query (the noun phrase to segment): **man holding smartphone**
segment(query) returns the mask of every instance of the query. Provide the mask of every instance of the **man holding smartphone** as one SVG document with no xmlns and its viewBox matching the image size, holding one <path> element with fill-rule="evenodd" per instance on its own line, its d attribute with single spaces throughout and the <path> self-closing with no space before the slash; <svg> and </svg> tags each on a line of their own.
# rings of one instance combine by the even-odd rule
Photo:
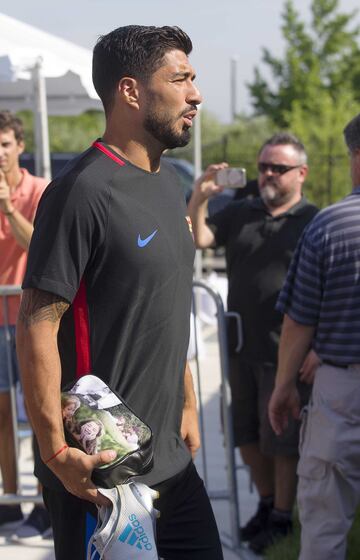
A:
<svg viewBox="0 0 360 560">
<path fill-rule="evenodd" d="M 244 342 L 240 354 L 234 351 L 237 336 L 235 324 L 229 324 L 230 377 L 233 403 L 234 442 L 239 447 L 244 462 L 249 468 L 260 497 L 257 513 L 241 530 L 241 536 L 255 552 L 260 553 L 276 540 L 292 531 L 292 511 L 296 490 L 296 469 L 298 458 L 298 422 L 293 421 L 281 437 L 276 436 L 268 422 L 267 409 L 275 378 L 278 347 L 282 316 L 274 307 L 298 240 L 303 230 L 317 212 L 317 208 L 308 202 L 302 194 L 302 188 L 308 172 L 307 157 L 303 144 L 290 133 L 278 133 L 265 142 L 258 155 L 258 181 L 260 196 L 252 200 L 235 200 L 223 210 L 207 219 L 207 200 L 224 189 L 216 181 L 218 172 L 227 167 L 225 163 L 210 166 L 196 182 L 194 192 L 189 205 L 196 245 L 200 248 L 223 245 L 226 249 L 227 276 L 229 280 L 228 309 L 239 313 L 243 324 Z M 307 400 L 316 356 L 311 352 L 301 369 L 299 382 L 303 403 Z"/>
</svg>

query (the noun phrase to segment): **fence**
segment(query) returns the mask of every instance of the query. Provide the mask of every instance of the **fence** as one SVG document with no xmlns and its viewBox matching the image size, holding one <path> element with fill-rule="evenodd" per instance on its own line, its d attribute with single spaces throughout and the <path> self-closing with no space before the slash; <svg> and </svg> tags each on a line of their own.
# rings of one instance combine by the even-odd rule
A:
<svg viewBox="0 0 360 560">
<path fill-rule="evenodd" d="M 207 488 L 210 499 L 215 500 L 224 500 L 228 502 L 230 518 L 230 535 L 220 533 L 223 546 L 229 549 L 242 560 L 253 559 L 253 555 L 240 541 L 239 529 L 240 525 L 240 509 L 237 476 L 238 469 L 246 467 L 236 465 L 232 420 L 232 400 L 229 379 L 228 349 L 226 324 L 229 319 L 237 321 L 238 339 L 236 351 L 240 351 L 242 344 L 242 333 L 240 317 L 237 313 L 225 312 L 223 302 L 220 293 L 205 281 L 199 280 L 193 282 L 193 322 L 194 326 L 196 374 L 198 387 L 199 417 L 202 445 L 201 449 L 204 481 Z M 221 411 L 223 430 L 224 451 L 226 460 L 226 467 L 227 487 L 223 489 L 212 490 L 209 485 L 207 455 L 205 442 L 206 426 L 204 419 L 203 404 L 199 357 L 199 321 L 197 321 L 200 306 L 198 290 L 205 291 L 214 303 L 215 309 L 217 339 L 219 351 L 220 365 L 220 375 L 221 383 L 220 387 Z"/>
<path fill-rule="evenodd" d="M 347 195 L 352 190 L 349 172 L 349 163 L 344 146 L 342 152 L 340 144 L 335 146 L 330 141 L 327 146 L 319 147 L 316 143 L 306 146 L 308 154 L 309 173 L 304 186 L 304 192 L 308 199 L 321 208 L 333 203 Z M 271 134 L 268 130 L 264 131 L 265 136 L 259 134 L 259 130 L 253 135 L 249 132 L 238 130 L 228 132 L 213 142 L 203 143 L 202 148 L 202 164 L 204 170 L 209 164 L 224 161 L 235 167 L 245 167 L 247 171 L 247 176 L 249 180 L 256 178 L 258 174 L 256 164 L 259 147 Z M 178 156 L 192 161 L 192 152 L 188 147 L 176 150 Z M 341 137 L 338 142 L 342 143 Z"/>
<path fill-rule="evenodd" d="M 0 495 L 0 504 L 18 504 L 27 502 L 36 503 L 42 503 L 42 495 L 22 494 L 19 473 L 19 441 L 21 437 L 29 435 L 29 429 L 21 430 L 19 428 L 16 397 L 16 391 L 14 383 L 14 374 L 11 353 L 11 338 L 8 319 L 9 315 L 8 298 L 14 296 L 18 296 L 22 293 L 20 286 L 0 286 L 0 296 L 2 305 L 4 321 L 4 330 L 6 343 L 6 351 L 10 390 L 11 411 L 14 437 L 14 443 L 16 462 L 16 474 L 18 494 L 6 494 Z"/>
</svg>

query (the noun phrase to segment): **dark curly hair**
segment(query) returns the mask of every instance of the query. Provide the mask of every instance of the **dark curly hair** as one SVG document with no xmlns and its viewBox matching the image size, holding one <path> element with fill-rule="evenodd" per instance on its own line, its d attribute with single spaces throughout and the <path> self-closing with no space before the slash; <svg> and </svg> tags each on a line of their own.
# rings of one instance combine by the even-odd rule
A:
<svg viewBox="0 0 360 560">
<path fill-rule="evenodd" d="M 2 110 L 4 111 L 0 111 L 0 131 L 4 131 L 9 129 L 14 131 L 15 138 L 18 143 L 24 141 L 24 130 L 23 123 L 20 118 L 19 118 L 14 114 L 7 110 Z"/>
<path fill-rule="evenodd" d="M 167 52 L 174 49 L 183 51 L 187 56 L 192 50 L 192 43 L 187 34 L 178 27 L 162 26 L 164 27 L 131 25 L 118 28 L 98 39 L 93 51 L 93 61 L 92 74 L 94 86 L 103 104 L 106 113 L 111 109 L 115 90 L 117 85 L 122 78 L 126 76 L 147 81 L 152 74 L 161 66 L 164 57 Z"/>
</svg>

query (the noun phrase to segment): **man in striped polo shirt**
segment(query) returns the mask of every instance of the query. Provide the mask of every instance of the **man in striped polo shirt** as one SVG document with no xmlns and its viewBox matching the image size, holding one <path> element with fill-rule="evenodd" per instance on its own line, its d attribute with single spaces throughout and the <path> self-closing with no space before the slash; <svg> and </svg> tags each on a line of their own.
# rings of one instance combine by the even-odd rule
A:
<svg viewBox="0 0 360 560">
<path fill-rule="evenodd" d="M 270 421 L 276 433 L 280 435 L 287 426 L 289 412 L 295 417 L 299 417 L 299 396 L 295 385 L 298 369 L 312 343 L 322 362 L 316 373 L 312 399 L 303 421 L 300 449 L 298 501 L 302 531 L 300 560 L 344 560 L 346 553 L 346 536 L 351 526 L 360 497 L 360 331 L 360 113 L 343 130 L 349 152 L 353 190 L 345 199 L 321 211 L 306 230 L 297 248 L 283 289 L 276 306 L 285 314 L 281 336 L 276 384 L 269 406 Z"/>
</svg>

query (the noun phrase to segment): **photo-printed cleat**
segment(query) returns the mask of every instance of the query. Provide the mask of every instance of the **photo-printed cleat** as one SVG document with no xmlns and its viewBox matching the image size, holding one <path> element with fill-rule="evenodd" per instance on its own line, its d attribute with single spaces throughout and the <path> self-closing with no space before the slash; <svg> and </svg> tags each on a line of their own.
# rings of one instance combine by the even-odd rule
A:
<svg viewBox="0 0 360 560">
<path fill-rule="evenodd" d="M 99 558 L 105 560 L 159 560 L 156 545 L 156 519 L 160 514 L 153 506 L 153 501 L 159 497 L 158 493 L 142 483 L 131 482 L 127 484 L 117 486 L 111 489 L 105 489 L 99 488 L 99 492 L 109 499 L 113 505 L 98 507 L 98 523 L 88 545 L 87 560 L 94 560 Z"/>
</svg>

